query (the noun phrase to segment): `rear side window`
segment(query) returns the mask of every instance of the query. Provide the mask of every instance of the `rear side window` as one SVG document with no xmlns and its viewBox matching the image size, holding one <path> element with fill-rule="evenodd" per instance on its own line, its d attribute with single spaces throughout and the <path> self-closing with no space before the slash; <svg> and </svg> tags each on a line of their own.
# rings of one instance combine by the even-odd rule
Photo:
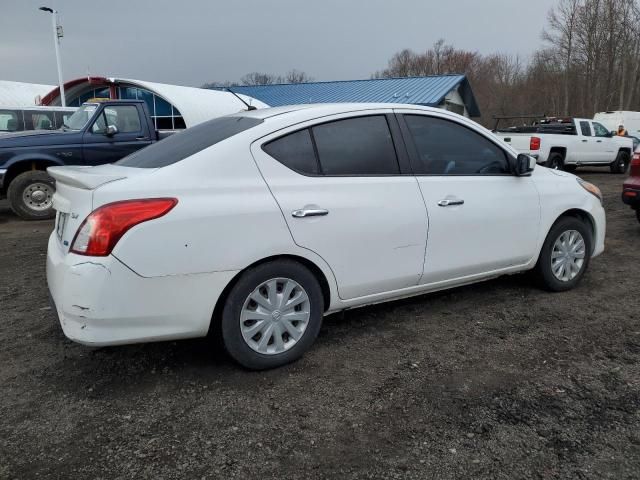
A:
<svg viewBox="0 0 640 480">
<path fill-rule="evenodd" d="M 335 121 L 315 126 L 312 130 L 318 153 L 321 168 L 324 175 L 391 175 L 400 173 L 399 167 L 393 142 L 386 118 L 382 115 L 376 115 Z"/>
<path fill-rule="evenodd" d="M 54 113 L 55 124 L 56 128 L 60 128 L 66 123 L 69 118 L 73 113 L 72 111 L 58 111 Z"/>
<path fill-rule="evenodd" d="M 317 175 L 319 171 L 311 137 L 309 130 L 306 129 L 292 133 L 268 143 L 262 148 L 265 152 L 289 168 L 300 173 L 305 174 Z"/>
<path fill-rule="evenodd" d="M 15 110 L 0 110 L 0 131 L 12 132 L 16 131 L 20 131 L 23 129 L 22 120 L 19 115 L 20 112 Z"/>
<path fill-rule="evenodd" d="M 262 119 L 240 116 L 226 116 L 210 120 L 170 136 L 166 139 L 138 151 L 120 160 L 116 164 L 124 166 L 143 168 L 159 168 L 176 163 L 211 146 L 258 125 L 262 123 Z"/>
<path fill-rule="evenodd" d="M 53 112 L 31 111 L 25 111 L 25 121 L 27 125 L 31 125 L 32 129 L 37 130 L 49 130 L 54 129 L 54 123 Z"/>
<path fill-rule="evenodd" d="M 583 136 L 591 136 L 591 132 L 589 122 L 585 121 L 581 121 L 580 123 L 581 131 Z"/>
</svg>

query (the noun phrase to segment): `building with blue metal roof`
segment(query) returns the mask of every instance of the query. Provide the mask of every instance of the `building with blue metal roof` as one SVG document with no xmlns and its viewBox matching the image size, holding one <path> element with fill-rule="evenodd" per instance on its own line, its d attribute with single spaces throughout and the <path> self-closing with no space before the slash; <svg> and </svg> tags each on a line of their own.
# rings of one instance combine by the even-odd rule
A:
<svg viewBox="0 0 640 480">
<path fill-rule="evenodd" d="M 415 104 L 443 108 L 470 117 L 480 117 L 480 111 L 468 80 L 464 74 L 430 76 L 340 81 L 313 82 L 296 84 L 279 84 L 229 87 L 233 92 L 241 93 L 259 100 L 273 107 L 277 106 L 316 103 L 339 103 L 362 102 Z"/>
</svg>

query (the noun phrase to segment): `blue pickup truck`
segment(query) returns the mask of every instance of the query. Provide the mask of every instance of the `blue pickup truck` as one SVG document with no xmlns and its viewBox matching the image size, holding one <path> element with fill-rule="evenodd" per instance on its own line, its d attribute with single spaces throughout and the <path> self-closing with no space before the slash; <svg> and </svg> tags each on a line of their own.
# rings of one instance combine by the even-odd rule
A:
<svg viewBox="0 0 640 480">
<path fill-rule="evenodd" d="M 12 210 L 26 220 L 53 218 L 52 198 L 55 191 L 55 182 L 46 172 L 46 167 L 68 165 L 96 165 L 114 162 L 136 151 L 169 135 L 171 131 L 157 132 L 143 100 L 113 100 L 95 103 L 85 103 L 69 117 L 59 130 L 40 130 L 11 133 L 0 135 L 0 195 L 6 195 Z"/>
</svg>

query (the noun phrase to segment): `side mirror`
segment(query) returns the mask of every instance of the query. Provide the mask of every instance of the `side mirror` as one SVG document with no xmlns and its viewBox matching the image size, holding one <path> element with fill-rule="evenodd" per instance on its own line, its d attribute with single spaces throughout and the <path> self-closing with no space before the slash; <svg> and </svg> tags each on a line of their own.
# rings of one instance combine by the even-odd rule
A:
<svg viewBox="0 0 640 480">
<path fill-rule="evenodd" d="M 536 159 L 526 154 L 519 154 L 516 159 L 512 163 L 512 167 L 513 173 L 517 176 L 527 176 L 531 174 L 535 167 L 536 163 Z"/>
<path fill-rule="evenodd" d="M 118 128 L 114 125 L 109 125 L 106 130 L 105 135 L 109 137 L 111 137 L 118 133 Z"/>
<path fill-rule="evenodd" d="M 606 137 L 611 138 L 615 135 L 616 135 L 617 132 L 615 132 L 611 131 L 613 132 L 608 132 L 606 136 Z"/>
</svg>

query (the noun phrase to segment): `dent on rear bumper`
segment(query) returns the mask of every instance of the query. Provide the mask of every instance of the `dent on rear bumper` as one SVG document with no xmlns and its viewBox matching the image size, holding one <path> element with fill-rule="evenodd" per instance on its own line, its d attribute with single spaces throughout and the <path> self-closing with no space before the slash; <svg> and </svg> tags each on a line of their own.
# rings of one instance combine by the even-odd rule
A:
<svg viewBox="0 0 640 480">
<path fill-rule="evenodd" d="M 140 277 L 113 257 L 95 258 L 70 254 L 64 255 L 55 234 L 51 234 L 47 259 L 47 280 L 62 329 L 67 337 L 77 342 L 94 346 L 122 344 L 206 336 L 215 304 L 225 287 L 237 272 L 221 272 L 191 275 L 182 275 L 148 278 Z"/>
</svg>

